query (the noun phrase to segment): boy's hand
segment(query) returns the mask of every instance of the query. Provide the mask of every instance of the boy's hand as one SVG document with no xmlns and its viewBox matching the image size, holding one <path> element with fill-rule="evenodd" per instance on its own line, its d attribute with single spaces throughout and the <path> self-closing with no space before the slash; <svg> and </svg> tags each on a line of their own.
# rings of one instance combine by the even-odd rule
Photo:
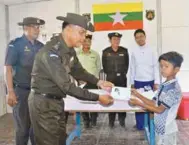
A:
<svg viewBox="0 0 189 145">
<path fill-rule="evenodd" d="M 138 97 L 139 94 L 137 90 L 133 88 L 131 90 L 131 95 Z"/>
<path fill-rule="evenodd" d="M 137 99 L 132 98 L 129 100 L 129 104 L 133 105 L 142 106 L 142 102 Z"/>
<path fill-rule="evenodd" d="M 153 89 L 155 92 L 159 87 L 159 85 L 158 84 L 154 84 Z"/>
</svg>

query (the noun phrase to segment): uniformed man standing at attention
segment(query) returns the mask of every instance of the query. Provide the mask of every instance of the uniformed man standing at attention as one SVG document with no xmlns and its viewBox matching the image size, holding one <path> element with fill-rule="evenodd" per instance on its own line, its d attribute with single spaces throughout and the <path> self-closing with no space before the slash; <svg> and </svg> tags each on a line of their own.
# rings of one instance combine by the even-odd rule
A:
<svg viewBox="0 0 189 145">
<path fill-rule="evenodd" d="M 107 76 L 107 80 L 112 82 L 116 85 L 114 86 L 126 87 L 127 85 L 127 79 L 126 77 L 128 69 L 129 63 L 129 57 L 127 49 L 123 47 L 119 46 L 122 35 L 116 32 L 112 33 L 109 33 L 108 35 L 111 45 L 111 46 L 103 50 L 102 62 L 103 68 L 104 71 Z M 118 117 L 120 125 L 123 127 L 125 127 L 125 123 L 126 113 L 118 113 Z M 109 124 L 110 128 L 114 127 L 115 117 L 116 117 L 116 113 L 109 113 Z"/>
<path fill-rule="evenodd" d="M 99 53 L 92 49 L 91 50 L 92 39 L 92 35 L 88 35 L 90 34 L 86 35 L 86 39 L 85 39 L 81 50 L 77 52 L 77 56 L 82 66 L 89 72 L 94 75 L 98 78 L 99 78 L 99 74 L 101 65 L 100 57 Z M 95 127 L 97 122 L 97 118 L 98 114 L 95 112 L 85 112 L 83 113 L 82 114 L 84 123 L 84 127 L 87 128 L 91 127 Z M 86 89 L 98 89 L 98 88 L 95 84 L 91 84 L 87 82 L 86 81 L 86 85 L 83 87 Z M 82 83 L 84 83 L 83 81 Z"/>
<path fill-rule="evenodd" d="M 43 45 L 42 43 L 37 40 L 40 30 L 40 25 L 46 24 L 45 23 L 45 21 L 38 18 L 31 17 L 27 17 L 23 19 L 23 22 L 18 23 L 19 25 L 23 27 L 24 33 L 22 37 L 16 39 L 11 41 L 8 46 L 5 62 L 5 71 L 6 71 L 5 75 L 7 85 L 8 97 L 8 103 L 12 108 L 13 106 L 13 116 L 15 124 L 16 129 L 16 145 L 26 145 L 28 144 L 29 136 L 31 141 L 32 145 L 34 145 L 33 133 L 31 129 L 31 124 L 29 115 L 28 102 L 28 98 L 30 90 L 31 75 L 34 59 L 35 56 L 38 51 Z"/>
<path fill-rule="evenodd" d="M 112 97 L 108 95 L 99 95 L 92 93 L 85 89 L 82 89 L 75 86 L 74 79 L 92 83 L 102 88 L 111 87 L 113 86 L 113 84 L 105 81 L 99 80 L 94 76 L 90 74 L 83 68 L 78 60 L 74 47 L 78 48 L 81 46 L 85 38 L 86 32 L 87 30 L 91 31 L 95 30 L 91 23 L 87 21 L 86 17 L 76 14 L 72 13 L 68 13 L 66 17 L 58 16 L 57 19 L 64 21 L 63 25 L 63 29 L 59 36 L 52 38 L 41 50 L 36 56 L 32 73 L 32 84 L 31 82 L 32 90 L 29 99 L 29 109 L 35 137 L 37 145 L 66 145 L 66 131 L 64 111 L 64 102 L 62 98 L 66 98 L 66 95 L 70 95 L 79 99 L 85 100 L 98 101 L 102 104 L 107 105 L 113 103 Z"/>
</svg>

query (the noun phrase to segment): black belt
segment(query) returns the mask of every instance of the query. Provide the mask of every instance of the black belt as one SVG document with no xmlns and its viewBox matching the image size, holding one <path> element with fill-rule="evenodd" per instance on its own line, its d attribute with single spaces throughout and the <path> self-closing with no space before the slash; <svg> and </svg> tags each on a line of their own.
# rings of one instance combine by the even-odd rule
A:
<svg viewBox="0 0 189 145">
<path fill-rule="evenodd" d="M 62 97 L 52 94 L 41 93 L 36 91 L 32 89 L 33 90 L 30 90 L 36 94 L 42 95 L 43 97 L 51 99 L 62 100 Z"/>
<path fill-rule="evenodd" d="M 51 99 L 62 100 L 62 98 L 58 96 L 50 94 L 41 94 L 45 97 Z"/>
<path fill-rule="evenodd" d="M 118 73 L 114 72 L 116 73 L 107 73 L 107 76 L 124 76 L 125 75 L 126 77 L 126 73 Z"/>
</svg>

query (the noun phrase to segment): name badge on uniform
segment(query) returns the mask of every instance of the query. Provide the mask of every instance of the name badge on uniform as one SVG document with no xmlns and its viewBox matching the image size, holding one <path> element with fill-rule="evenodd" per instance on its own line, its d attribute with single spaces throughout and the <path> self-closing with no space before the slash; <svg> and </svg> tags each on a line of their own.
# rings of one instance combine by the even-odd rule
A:
<svg viewBox="0 0 189 145">
<path fill-rule="evenodd" d="M 111 53 L 108 53 L 107 56 L 111 56 Z"/>
<path fill-rule="evenodd" d="M 117 76 L 120 76 L 122 74 L 118 73 L 117 72 Z"/>
<path fill-rule="evenodd" d="M 26 45 L 24 51 L 27 52 L 31 51 L 30 50 Z"/>
<path fill-rule="evenodd" d="M 124 56 L 124 54 L 119 54 L 119 56 Z"/>
</svg>

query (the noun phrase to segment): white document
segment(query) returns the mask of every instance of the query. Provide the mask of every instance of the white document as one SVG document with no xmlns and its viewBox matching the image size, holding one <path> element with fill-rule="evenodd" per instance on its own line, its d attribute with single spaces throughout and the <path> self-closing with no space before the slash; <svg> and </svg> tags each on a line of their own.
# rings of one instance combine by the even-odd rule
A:
<svg viewBox="0 0 189 145">
<path fill-rule="evenodd" d="M 137 90 L 141 95 L 150 100 L 152 100 L 156 93 L 156 92 L 151 91 L 153 90 L 147 91 L 143 91 Z M 134 96 L 131 96 L 131 98 L 137 99 L 142 102 L 143 101 L 138 98 Z"/>
<path fill-rule="evenodd" d="M 126 100 L 130 100 L 131 94 L 131 88 L 121 87 L 113 87 L 111 93 L 111 95 L 114 99 L 128 101 Z"/>
<path fill-rule="evenodd" d="M 142 94 L 143 96 L 151 100 L 152 100 L 155 95 L 156 92 L 153 92 L 151 89 L 150 91 L 144 92 Z"/>
</svg>

